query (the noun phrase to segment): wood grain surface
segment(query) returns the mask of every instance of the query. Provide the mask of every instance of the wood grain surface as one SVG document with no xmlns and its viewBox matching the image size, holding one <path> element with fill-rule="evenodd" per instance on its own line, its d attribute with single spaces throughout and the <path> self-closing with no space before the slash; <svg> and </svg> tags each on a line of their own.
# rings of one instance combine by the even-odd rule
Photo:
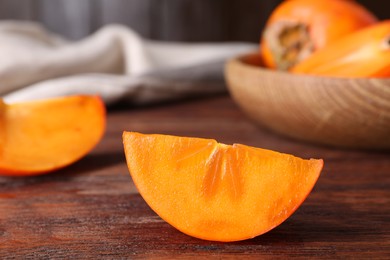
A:
<svg viewBox="0 0 390 260">
<path fill-rule="evenodd" d="M 200 258 L 233 259 L 240 257 L 245 259 L 274 258 L 284 259 L 288 257 L 334 259 L 389 259 L 390 252 L 390 153 L 349 150 L 341 150 L 293 141 L 257 127 L 243 115 L 228 96 L 218 96 L 212 98 L 192 100 L 143 108 L 117 108 L 109 110 L 107 132 L 101 143 L 85 158 L 67 168 L 45 176 L 26 178 L 12 178 L 0 177 L 0 259 L 125 259 L 154 258 L 163 259 L 186 258 Z M 307 158 L 324 158 L 325 168 L 315 188 L 301 207 L 286 221 L 272 231 L 250 240 L 231 243 L 219 243 L 200 240 L 184 235 L 160 219 L 144 202 L 133 185 L 126 166 L 121 140 L 122 130 L 215 138 L 224 143 L 241 143 L 280 151 Z"/>
</svg>

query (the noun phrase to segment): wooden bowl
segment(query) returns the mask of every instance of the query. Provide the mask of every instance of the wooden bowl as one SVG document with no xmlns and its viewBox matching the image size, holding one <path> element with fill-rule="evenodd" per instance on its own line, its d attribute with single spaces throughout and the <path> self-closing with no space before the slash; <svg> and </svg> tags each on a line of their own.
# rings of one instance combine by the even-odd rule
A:
<svg viewBox="0 0 390 260">
<path fill-rule="evenodd" d="M 266 69 L 261 66 L 261 58 L 256 54 L 249 54 L 229 61 L 226 66 L 225 73 L 229 91 L 236 102 L 248 116 L 258 123 L 285 135 L 302 140 L 339 147 L 352 148 L 379 149 L 390 149 L 390 79 L 370 79 L 362 78 L 356 79 L 321 77 L 294 74 Z"/>
</svg>

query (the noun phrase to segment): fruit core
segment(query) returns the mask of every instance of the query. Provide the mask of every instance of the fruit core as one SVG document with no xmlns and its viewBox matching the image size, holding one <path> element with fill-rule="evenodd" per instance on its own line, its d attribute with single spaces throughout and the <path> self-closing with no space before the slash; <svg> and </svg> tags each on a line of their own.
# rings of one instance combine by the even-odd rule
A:
<svg viewBox="0 0 390 260">
<path fill-rule="evenodd" d="M 307 25 L 298 22 L 288 21 L 280 21 L 274 23 L 266 30 L 265 34 L 265 38 L 269 45 L 272 55 L 276 62 L 278 69 L 283 70 L 288 70 L 288 69 L 309 56 L 314 50 L 314 45 L 311 39 L 309 29 Z"/>
</svg>

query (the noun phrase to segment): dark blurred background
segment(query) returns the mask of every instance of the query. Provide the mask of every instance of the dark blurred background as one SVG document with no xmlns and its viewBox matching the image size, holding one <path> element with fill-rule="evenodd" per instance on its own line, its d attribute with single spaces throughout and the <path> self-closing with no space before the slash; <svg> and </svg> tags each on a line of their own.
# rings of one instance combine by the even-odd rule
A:
<svg viewBox="0 0 390 260">
<path fill-rule="evenodd" d="M 260 33 L 268 16 L 275 7 L 282 0 L 0 0 L 0 19 L 8 19 L 31 20 L 42 22 L 48 28 L 70 39 L 79 39 L 93 32 L 103 25 L 110 23 L 118 23 L 130 26 L 146 38 L 158 40 L 195 42 L 204 41 L 248 41 L 257 42 L 260 37 Z M 360 0 L 359 2 L 376 14 L 381 19 L 390 19 L 390 1 Z"/>
</svg>

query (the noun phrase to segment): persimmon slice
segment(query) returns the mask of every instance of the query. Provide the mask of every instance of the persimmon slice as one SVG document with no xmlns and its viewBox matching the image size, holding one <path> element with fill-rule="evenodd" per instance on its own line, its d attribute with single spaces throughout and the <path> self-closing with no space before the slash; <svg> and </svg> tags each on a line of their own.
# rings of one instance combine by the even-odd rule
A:
<svg viewBox="0 0 390 260">
<path fill-rule="evenodd" d="M 385 20 L 345 36 L 337 41 L 318 51 L 313 54 L 308 58 L 290 69 L 290 72 L 301 74 L 310 74 L 312 75 L 351 78 L 390 78 L 390 20 Z"/>
<path fill-rule="evenodd" d="M 63 167 L 76 161 L 88 153 L 100 140 L 104 134 L 106 117 L 104 104 L 99 96 L 70 96 L 36 101 L 32 101 L 12 104 L 6 104 L 0 100 L 0 175 L 6 175 L 19 176 L 43 174 Z"/>
<path fill-rule="evenodd" d="M 252 238 L 268 231 L 279 225 L 295 211 L 309 194 L 317 180 L 323 167 L 323 161 L 314 159 L 306 160 L 277 152 L 238 144 L 226 145 L 211 139 L 206 139 L 153 134 L 148 135 L 132 132 L 123 132 L 123 138 L 124 146 L 128 167 L 133 180 L 141 195 L 150 207 L 164 220 L 179 230 L 188 235 L 207 240 L 220 241 L 236 241 Z"/>
</svg>

